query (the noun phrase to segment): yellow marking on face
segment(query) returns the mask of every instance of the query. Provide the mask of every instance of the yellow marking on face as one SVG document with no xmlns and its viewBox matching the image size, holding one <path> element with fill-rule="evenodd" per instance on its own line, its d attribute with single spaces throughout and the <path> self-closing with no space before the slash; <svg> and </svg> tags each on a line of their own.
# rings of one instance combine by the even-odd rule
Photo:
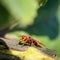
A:
<svg viewBox="0 0 60 60">
<path fill-rule="evenodd" d="M 24 43 L 25 45 L 26 41 L 24 41 L 24 38 L 23 40 L 21 36 L 20 39 L 20 43 Z"/>
</svg>

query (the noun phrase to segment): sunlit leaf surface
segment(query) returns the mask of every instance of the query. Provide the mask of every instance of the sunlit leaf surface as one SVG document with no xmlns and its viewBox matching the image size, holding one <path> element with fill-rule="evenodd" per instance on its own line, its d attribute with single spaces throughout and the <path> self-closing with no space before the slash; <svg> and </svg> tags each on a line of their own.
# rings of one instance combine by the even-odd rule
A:
<svg viewBox="0 0 60 60">
<path fill-rule="evenodd" d="M 35 16 L 36 18 L 37 13 L 37 9 L 42 5 L 44 4 L 42 3 L 46 0 L 41 1 L 43 0 L 40 0 L 40 4 L 38 1 L 39 0 L 1 0 L 3 5 L 4 5 L 11 14 L 16 20 L 19 20 L 19 25 L 24 27 L 33 23 L 34 21 Z"/>
</svg>

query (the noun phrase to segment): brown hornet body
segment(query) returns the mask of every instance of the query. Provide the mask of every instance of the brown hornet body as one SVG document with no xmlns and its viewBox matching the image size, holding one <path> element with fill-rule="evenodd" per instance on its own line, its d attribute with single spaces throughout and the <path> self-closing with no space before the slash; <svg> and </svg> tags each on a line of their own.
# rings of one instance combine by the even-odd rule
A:
<svg viewBox="0 0 60 60">
<path fill-rule="evenodd" d="M 25 45 L 23 44 L 27 45 L 39 47 L 43 48 L 44 46 L 42 43 L 34 39 L 29 36 L 25 36 L 23 35 L 19 37 L 21 38 L 20 39 L 19 44 L 21 44 Z"/>
</svg>

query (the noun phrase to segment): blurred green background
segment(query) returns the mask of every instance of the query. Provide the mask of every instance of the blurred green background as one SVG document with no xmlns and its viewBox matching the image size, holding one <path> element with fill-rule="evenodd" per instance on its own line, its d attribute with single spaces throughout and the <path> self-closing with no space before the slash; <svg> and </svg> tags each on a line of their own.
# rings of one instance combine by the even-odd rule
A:
<svg viewBox="0 0 60 60">
<path fill-rule="evenodd" d="M 44 0 L 0 0 L 0 36 L 4 36 L 3 35 L 8 33 L 9 35 L 10 33 L 14 34 L 13 32 L 17 31 L 19 34 L 24 34 L 32 36 L 32 37 L 37 39 L 42 42 L 43 42 L 44 45 L 48 48 L 54 50 L 56 50 L 57 56 L 59 56 L 60 58 L 60 45 L 59 47 L 60 43 L 60 1 L 58 0 L 46 0 L 48 1 Z"/>
</svg>

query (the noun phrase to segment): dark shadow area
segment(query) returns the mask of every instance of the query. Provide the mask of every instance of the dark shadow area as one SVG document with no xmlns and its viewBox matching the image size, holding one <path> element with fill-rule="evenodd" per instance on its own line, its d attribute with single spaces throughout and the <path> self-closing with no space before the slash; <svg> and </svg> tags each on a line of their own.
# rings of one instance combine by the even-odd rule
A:
<svg viewBox="0 0 60 60">
<path fill-rule="evenodd" d="M 22 60 L 20 58 L 12 55 L 1 53 L 0 54 L 0 60 Z"/>
<path fill-rule="evenodd" d="M 8 28 L 7 25 L 8 27 L 9 20 L 9 16 L 10 16 L 8 12 L 4 6 L 0 3 L 0 38 L 2 36 L 7 32 Z"/>
<path fill-rule="evenodd" d="M 0 40 L 0 46 L 2 46 L 3 48 L 0 47 L 0 51 L 2 49 L 8 49 L 9 51 L 9 49 L 6 43 L 1 39 Z"/>
<path fill-rule="evenodd" d="M 44 21 L 39 23 L 37 23 L 34 25 L 28 28 L 26 31 L 32 35 L 32 34 L 44 36 L 47 36 L 51 39 L 53 39 L 57 37 L 58 35 L 58 22 L 56 18 L 57 17 L 50 17 L 50 19 Z"/>
<path fill-rule="evenodd" d="M 6 29 L 0 30 L 0 37 L 3 37 L 4 35 L 8 30 L 8 28 L 4 28 Z"/>
</svg>

